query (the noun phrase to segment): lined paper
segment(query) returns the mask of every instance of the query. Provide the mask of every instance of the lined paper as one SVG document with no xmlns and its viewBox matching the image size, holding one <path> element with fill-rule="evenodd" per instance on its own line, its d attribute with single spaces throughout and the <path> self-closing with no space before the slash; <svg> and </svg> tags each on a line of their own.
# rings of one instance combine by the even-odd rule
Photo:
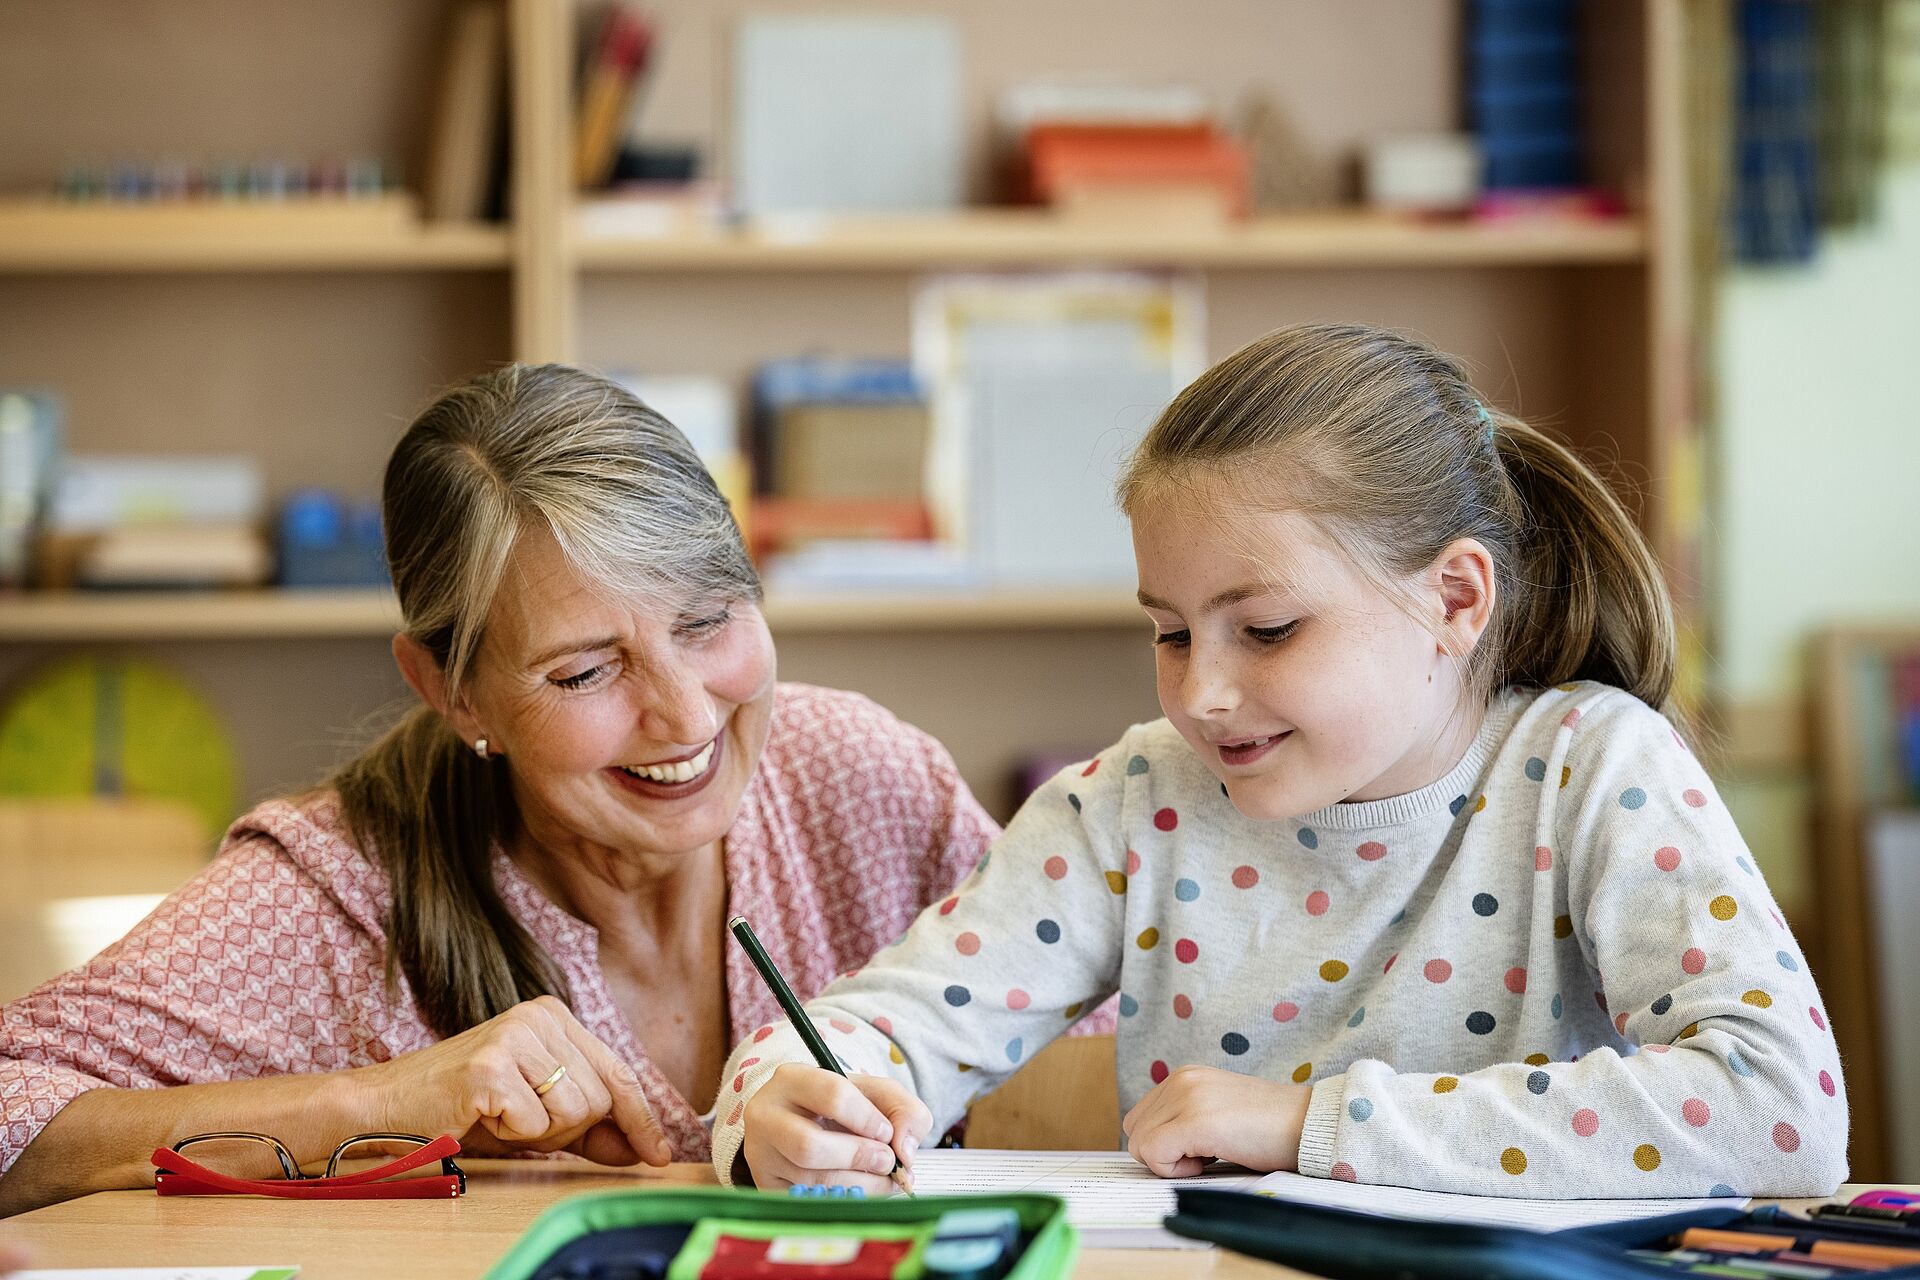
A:
<svg viewBox="0 0 1920 1280">
<path fill-rule="evenodd" d="M 1175 1209 L 1175 1191 L 1185 1186 L 1247 1191 L 1259 1176 L 1236 1166 L 1220 1166 L 1218 1171 L 1184 1179 L 1160 1179 L 1124 1152 L 1026 1151 L 983 1149 L 930 1149 L 918 1153 L 911 1168 L 916 1195 L 1036 1193 L 1054 1195 L 1067 1201 L 1069 1221 L 1080 1232 L 1086 1248 L 1204 1248 L 1210 1245 L 1175 1235 L 1161 1225 Z"/>
<path fill-rule="evenodd" d="M 1043 1193 L 1064 1199 L 1070 1219 L 1089 1248 L 1183 1248 L 1210 1247 L 1166 1231 L 1161 1223 L 1175 1211 L 1175 1191 L 1184 1187 L 1250 1191 L 1288 1201 L 1392 1217 L 1548 1231 L 1715 1208 L 1742 1209 L 1751 1203 L 1744 1197 L 1542 1200 L 1445 1193 L 1315 1178 L 1284 1172 L 1262 1176 L 1228 1164 L 1192 1179 L 1160 1179 L 1124 1152 L 1024 1151 L 981 1149 L 935 1149 L 919 1152 L 912 1167 L 916 1193 L 932 1195 Z"/>
<path fill-rule="evenodd" d="M 1276 1172 L 1261 1177 L 1249 1188 L 1256 1193 L 1292 1202 L 1349 1210 L 1389 1217 L 1548 1231 L 1715 1208 L 1744 1209 L 1750 1202 L 1743 1198 L 1609 1199 L 1549 1200 L 1507 1198 L 1437 1192 L 1307 1177 L 1296 1173 Z"/>
</svg>

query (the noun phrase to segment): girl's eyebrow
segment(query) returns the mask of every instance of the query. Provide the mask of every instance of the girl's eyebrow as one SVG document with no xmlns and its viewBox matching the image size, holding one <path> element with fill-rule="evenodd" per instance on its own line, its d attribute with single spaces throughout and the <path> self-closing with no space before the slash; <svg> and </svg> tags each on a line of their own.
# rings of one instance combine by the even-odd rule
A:
<svg viewBox="0 0 1920 1280">
<path fill-rule="evenodd" d="M 615 647 L 620 643 L 620 637 L 610 636 L 586 641 L 568 641 L 549 647 L 530 659 L 526 665 L 529 670 L 545 664 L 557 658 L 574 653 L 586 652 Z"/>
<path fill-rule="evenodd" d="M 1262 584 L 1248 584 L 1231 588 L 1218 593 L 1205 602 L 1201 609 L 1202 613 L 1211 612 L 1270 592 L 1271 588 Z M 1178 613 L 1177 609 L 1170 604 L 1142 590 L 1137 593 L 1137 600 L 1143 607 L 1160 609 L 1167 612 Z"/>
</svg>

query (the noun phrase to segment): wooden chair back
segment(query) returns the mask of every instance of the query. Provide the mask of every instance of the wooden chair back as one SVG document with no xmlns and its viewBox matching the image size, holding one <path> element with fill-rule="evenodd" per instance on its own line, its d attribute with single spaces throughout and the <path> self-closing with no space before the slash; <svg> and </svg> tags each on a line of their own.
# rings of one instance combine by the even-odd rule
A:
<svg viewBox="0 0 1920 1280">
<path fill-rule="evenodd" d="M 1051 1043 L 995 1091 L 975 1104 L 967 1117 L 966 1140 L 967 1147 L 1036 1150 L 1117 1150 L 1121 1144 L 1113 1035 L 1063 1036 Z"/>
<path fill-rule="evenodd" d="M 0 1001 L 11 1000 L 57 974 L 82 963 L 137 922 L 165 895 L 206 865 L 213 843 L 196 813 L 183 803 L 161 800 L 0 798 Z"/>
</svg>

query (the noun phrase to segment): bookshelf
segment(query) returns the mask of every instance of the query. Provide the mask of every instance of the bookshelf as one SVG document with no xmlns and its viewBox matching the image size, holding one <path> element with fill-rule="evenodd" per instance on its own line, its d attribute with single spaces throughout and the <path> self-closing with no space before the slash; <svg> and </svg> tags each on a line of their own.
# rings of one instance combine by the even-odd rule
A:
<svg viewBox="0 0 1920 1280">
<path fill-rule="evenodd" d="M 510 219 L 486 224 L 236 222 L 223 210 L 0 210 L 0 384 L 54 388 L 67 399 L 69 448 L 91 452 L 247 451 L 260 457 L 275 495 L 310 483 L 370 494 L 395 437 L 432 388 L 507 358 L 742 379 L 761 360 L 796 353 L 905 355 L 915 283 L 928 271 L 1130 266 L 1195 272 L 1206 286 L 1210 359 L 1286 322 L 1353 318 L 1414 330 L 1468 359 L 1486 395 L 1562 429 L 1618 470 L 1687 600 L 1697 594 L 1684 498 L 1696 462 L 1690 400 L 1686 166 L 1682 130 L 1686 16 L 1709 0 L 1584 0 L 1590 153 L 1600 179 L 1626 193 L 1635 214 L 1615 222 L 1411 223 L 1352 213 L 1271 218 L 1214 229 L 1067 222 L 1042 212 L 981 208 L 935 217 L 788 222 L 712 235 L 629 238 L 582 234 L 569 176 L 573 46 L 583 7 L 570 0 L 502 0 L 508 14 Z M 416 173 L 453 0 L 338 0 L 324 7 L 252 0 L 71 0 L 62 6 L 0 5 L 0 193 L 31 191 L 75 158 L 383 154 Z M 1230 107 L 1252 90 L 1275 94 L 1308 140 L 1333 153 L 1379 133 L 1449 127 L 1457 121 L 1460 0 L 1218 0 L 1201 25 L 1179 0 L 1113 0 L 1092 42 L 1077 11 L 996 0 L 937 0 L 962 31 L 969 198 L 986 200 L 995 162 L 986 124 L 1000 88 L 1047 74 L 1108 71 L 1205 86 Z M 1023 748 L 1096 745 L 1156 711 L 1144 628 L 1126 589 L 770 600 L 783 676 L 860 689 L 941 737 L 987 804 L 1003 814 L 1006 767 Z M 366 713 L 403 693 L 386 650 L 394 609 L 384 592 L 259 592 L 188 596 L 0 597 L 0 691 L 37 664 L 83 649 L 152 653 L 202 684 L 235 729 L 252 797 L 311 781 Z M 745 2 L 656 0 L 648 6 L 664 36 L 639 121 L 651 138 L 696 144 L 725 171 L 729 33 Z"/>
</svg>

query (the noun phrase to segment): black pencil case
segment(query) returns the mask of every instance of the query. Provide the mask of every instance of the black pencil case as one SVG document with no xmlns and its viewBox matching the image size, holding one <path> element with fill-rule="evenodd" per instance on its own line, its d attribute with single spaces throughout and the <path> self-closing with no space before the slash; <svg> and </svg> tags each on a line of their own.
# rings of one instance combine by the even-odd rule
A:
<svg viewBox="0 0 1920 1280">
<path fill-rule="evenodd" d="M 1782 1217 L 1772 1210 L 1704 1209 L 1666 1216 L 1548 1232 L 1392 1218 L 1285 1201 L 1249 1193 L 1194 1188 L 1176 1192 L 1177 1212 L 1165 1221 L 1169 1231 L 1335 1280 L 1643 1280 L 1650 1276 L 1674 1277 L 1674 1267 L 1629 1256 L 1628 1250 L 1661 1248 L 1689 1227 L 1920 1247 L 1920 1231 L 1910 1245 L 1884 1230 Z M 1920 1280 L 1920 1265 L 1868 1273 L 1876 1280 Z"/>
</svg>

